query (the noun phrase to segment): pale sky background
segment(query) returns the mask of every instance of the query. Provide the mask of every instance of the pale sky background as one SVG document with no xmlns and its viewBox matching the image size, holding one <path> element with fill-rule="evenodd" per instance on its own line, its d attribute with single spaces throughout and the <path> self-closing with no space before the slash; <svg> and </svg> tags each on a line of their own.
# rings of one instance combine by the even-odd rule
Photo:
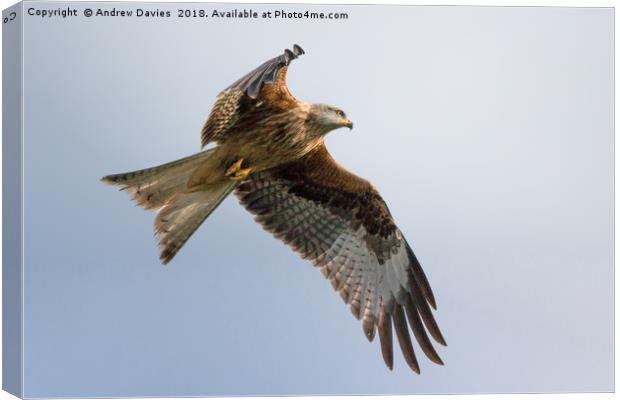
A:
<svg viewBox="0 0 620 400">
<path fill-rule="evenodd" d="M 177 8 L 231 10 L 234 5 L 160 4 L 139 7 L 173 11 L 170 19 L 107 18 L 25 19 L 25 393 L 26 397 L 439 393 L 613 391 L 613 113 L 613 9 L 380 6 L 246 5 L 255 10 L 311 10 L 348 12 L 347 21 L 175 19 Z M 426 271 L 439 305 L 436 318 L 450 346 L 437 348 L 446 365 L 437 367 L 418 352 L 423 375 L 412 374 L 397 350 L 394 372 L 384 366 L 378 342 L 368 344 L 358 323 L 319 271 L 265 232 L 232 197 L 225 201 L 166 268 L 160 265 L 152 227 L 153 214 L 132 205 L 127 195 L 98 181 L 102 175 L 152 166 L 199 151 L 199 131 L 217 93 L 254 67 L 298 42 L 307 52 L 290 67 L 289 86 L 303 100 L 332 103 L 342 107 L 355 122 L 355 129 L 332 132 L 327 146 L 340 163 L 376 184 Z M 29 2 L 26 6 L 53 8 L 65 4 Z M 75 3 L 79 11 L 97 4 Z"/>
</svg>

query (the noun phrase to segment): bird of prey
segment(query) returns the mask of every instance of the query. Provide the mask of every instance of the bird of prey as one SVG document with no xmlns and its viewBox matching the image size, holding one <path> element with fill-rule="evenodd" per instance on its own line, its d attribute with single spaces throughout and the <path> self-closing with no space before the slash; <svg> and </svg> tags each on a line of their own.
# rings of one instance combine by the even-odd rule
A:
<svg viewBox="0 0 620 400">
<path fill-rule="evenodd" d="M 416 373 L 420 372 L 409 332 L 411 330 L 424 354 L 435 363 L 443 364 L 428 335 L 441 345 L 447 345 L 430 310 L 437 307 L 433 293 L 421 266 L 376 188 L 368 181 L 346 170 L 335 161 L 327 150 L 324 139 L 330 131 L 343 127 L 352 129 L 353 123 L 341 109 L 330 105 L 309 103 L 298 99 L 291 94 L 285 80 L 289 64 L 305 52 L 296 44 L 281 55 L 267 61 L 219 93 L 201 133 L 202 147 L 214 142 L 214 147 L 191 156 L 148 169 L 106 176 L 102 180 L 126 190 L 144 209 L 159 210 L 155 220 L 155 230 L 160 246 L 160 259 L 165 265 L 173 258 L 192 234 L 221 202 L 233 191 L 243 205 L 264 228 L 319 268 L 362 324 L 365 337 L 371 342 L 378 331 L 383 358 L 388 368 L 393 369 L 393 329 L 408 366 Z"/>
</svg>

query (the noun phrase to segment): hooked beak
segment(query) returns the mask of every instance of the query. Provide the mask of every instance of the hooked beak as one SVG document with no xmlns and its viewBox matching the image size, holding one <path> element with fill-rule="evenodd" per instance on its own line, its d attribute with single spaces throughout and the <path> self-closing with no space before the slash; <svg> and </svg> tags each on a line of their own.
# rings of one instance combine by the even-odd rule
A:
<svg viewBox="0 0 620 400">
<path fill-rule="evenodd" d="M 351 131 L 353 128 L 353 122 L 349 119 L 347 118 L 345 121 L 344 126 L 349 128 Z"/>
</svg>

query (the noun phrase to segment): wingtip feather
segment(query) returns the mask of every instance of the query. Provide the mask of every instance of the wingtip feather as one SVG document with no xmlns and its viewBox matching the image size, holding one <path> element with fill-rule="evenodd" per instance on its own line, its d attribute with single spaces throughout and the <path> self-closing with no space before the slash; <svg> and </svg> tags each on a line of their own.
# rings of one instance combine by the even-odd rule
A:
<svg viewBox="0 0 620 400">
<path fill-rule="evenodd" d="M 365 336 L 369 342 L 373 341 L 375 337 L 375 324 L 373 319 L 365 319 L 362 325 Z"/>
<path fill-rule="evenodd" d="M 392 328 L 392 323 L 390 315 L 382 311 L 379 321 L 378 330 L 381 348 L 382 356 L 385 363 L 389 370 L 393 370 L 393 351 Z"/>
<path fill-rule="evenodd" d="M 434 309 L 432 310 L 437 310 L 437 305 L 433 295 L 432 292 L 426 297 L 426 299 L 431 307 Z"/>
<path fill-rule="evenodd" d="M 417 309 L 411 297 L 407 297 L 404 307 L 406 313 L 407 319 L 417 341 L 425 355 L 432 361 L 443 366 L 443 363 L 440 357 L 434 348 L 427 334 Z"/>
<path fill-rule="evenodd" d="M 284 55 L 285 65 L 287 65 L 288 66 L 293 59 L 297 58 L 296 54 L 291 51 L 292 50 L 286 49 L 284 51 Z"/>
<path fill-rule="evenodd" d="M 396 303 L 393 306 L 392 316 L 397 337 L 404 357 L 409 367 L 418 374 L 420 374 L 420 368 L 415 355 L 408 329 L 405 315 L 401 305 Z"/>
<path fill-rule="evenodd" d="M 305 54 L 305 52 L 298 44 L 294 44 L 293 47 L 293 51 L 297 56 Z"/>
</svg>

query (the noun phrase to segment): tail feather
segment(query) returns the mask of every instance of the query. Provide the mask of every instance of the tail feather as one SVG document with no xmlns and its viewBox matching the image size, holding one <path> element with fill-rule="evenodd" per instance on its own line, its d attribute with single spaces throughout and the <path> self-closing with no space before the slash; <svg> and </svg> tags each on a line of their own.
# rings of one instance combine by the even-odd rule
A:
<svg viewBox="0 0 620 400">
<path fill-rule="evenodd" d="M 169 163 L 146 169 L 126 173 L 104 176 L 101 181 L 119 186 L 130 194 L 138 204 L 146 209 L 160 209 L 155 221 L 155 233 L 159 241 L 160 253 L 160 260 L 165 264 L 171 260 L 195 231 L 211 213 L 227 196 L 234 189 L 238 183 L 227 179 L 208 184 L 188 186 L 192 174 L 201 166 L 200 174 L 218 173 L 217 171 L 203 170 L 208 166 L 206 162 L 214 150 L 210 149 Z"/>
<path fill-rule="evenodd" d="M 180 192 L 171 197 L 158 214 L 155 220 L 155 232 L 160 244 L 160 258 L 163 264 L 167 264 L 177 253 L 189 238 L 211 213 L 230 193 L 239 182 L 225 181 L 220 183 L 206 186 L 203 190 L 191 192 Z"/>
<path fill-rule="evenodd" d="M 139 205 L 146 209 L 157 209 L 161 207 L 176 193 L 186 185 L 193 171 L 206 160 L 214 150 L 210 149 L 175 161 L 150 168 L 124 173 L 105 176 L 101 180 L 107 183 L 120 186 L 122 190 L 126 190 Z"/>
</svg>

